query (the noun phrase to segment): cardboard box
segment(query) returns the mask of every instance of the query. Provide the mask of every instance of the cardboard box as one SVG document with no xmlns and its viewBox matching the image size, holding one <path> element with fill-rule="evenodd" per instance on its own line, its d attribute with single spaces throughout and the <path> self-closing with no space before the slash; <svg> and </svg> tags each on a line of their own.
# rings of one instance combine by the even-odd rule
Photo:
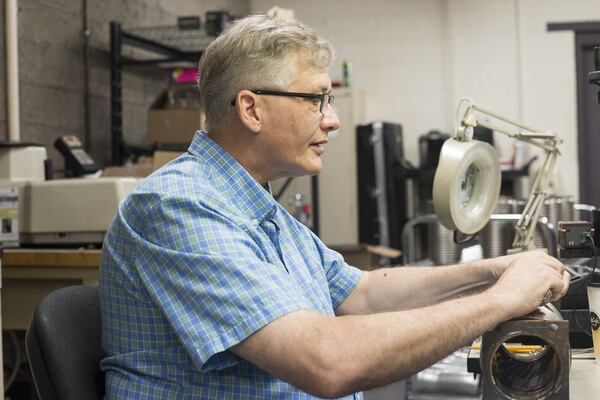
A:
<svg viewBox="0 0 600 400">
<path fill-rule="evenodd" d="M 153 160 L 151 157 L 141 156 L 138 160 L 137 164 L 128 165 L 120 166 L 111 166 L 104 168 L 103 173 L 103 177 L 130 177 L 143 178 L 149 176 L 153 171 Z"/>
<path fill-rule="evenodd" d="M 161 143 L 162 144 L 189 144 L 197 130 L 204 128 L 204 114 L 200 107 L 199 96 L 195 98 L 193 93 L 198 92 L 194 85 L 186 84 L 178 84 L 176 85 L 171 85 L 168 90 L 164 90 L 152 104 L 148 114 L 148 137 L 151 144 Z"/>
<path fill-rule="evenodd" d="M 383 256 L 392 262 L 392 265 L 398 264 L 401 254 L 400 250 L 395 249 L 383 246 L 375 246 L 362 244 L 356 245 L 333 246 L 332 249 L 340 253 L 348 264 L 366 271 L 373 270 L 381 267 L 380 265 L 380 261 Z"/>
<path fill-rule="evenodd" d="M 146 165 L 136 165 L 124 166 L 109 166 L 104 168 L 102 176 L 105 177 L 125 177 L 144 178 L 153 173 L 152 164 Z"/>
<path fill-rule="evenodd" d="M 156 170 L 164 165 L 170 161 L 176 158 L 182 154 L 182 152 L 174 151 L 155 151 L 154 154 L 153 161 L 152 166 L 153 164 L 153 170 Z"/>
</svg>

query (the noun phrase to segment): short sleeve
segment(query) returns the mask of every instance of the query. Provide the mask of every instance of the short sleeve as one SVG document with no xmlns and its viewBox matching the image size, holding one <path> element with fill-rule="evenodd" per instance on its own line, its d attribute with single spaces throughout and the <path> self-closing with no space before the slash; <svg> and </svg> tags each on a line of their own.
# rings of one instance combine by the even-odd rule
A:
<svg viewBox="0 0 600 400">
<path fill-rule="evenodd" d="M 139 247 L 135 258 L 139 276 L 148 292 L 168 320 L 197 368 L 202 372 L 229 367 L 239 362 L 239 358 L 226 350 L 274 320 L 293 311 L 308 308 L 285 269 L 264 261 L 260 258 L 260 250 L 243 226 L 208 209 L 186 204 L 187 200 L 170 199 L 163 202 L 151 212 L 152 222 L 146 224 L 143 236 L 131 229 L 131 233 L 137 236 Z"/>
<path fill-rule="evenodd" d="M 354 290 L 358 285 L 362 276 L 362 271 L 355 267 L 348 265 L 344 260 L 342 255 L 337 252 L 330 249 L 321 243 L 323 255 L 323 259 L 324 267 L 330 291 L 333 308 L 335 309 L 344 302 L 344 301 Z"/>
</svg>

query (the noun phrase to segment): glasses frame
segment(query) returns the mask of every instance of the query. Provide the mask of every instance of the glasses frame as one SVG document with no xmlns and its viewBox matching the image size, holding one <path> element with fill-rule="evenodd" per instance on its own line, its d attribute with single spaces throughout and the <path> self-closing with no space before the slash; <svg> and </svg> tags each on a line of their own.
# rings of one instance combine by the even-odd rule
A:
<svg viewBox="0 0 600 400">
<path fill-rule="evenodd" d="M 321 93 L 315 94 L 317 93 L 294 92 L 282 91 L 268 90 L 258 89 L 256 90 L 249 90 L 253 93 L 259 95 L 279 96 L 286 97 L 296 97 L 308 99 L 313 100 L 319 100 L 320 104 L 319 111 L 323 114 L 324 104 L 333 105 L 334 103 L 335 96 L 331 94 Z M 231 103 L 231 105 L 235 105 L 235 98 Z"/>
</svg>

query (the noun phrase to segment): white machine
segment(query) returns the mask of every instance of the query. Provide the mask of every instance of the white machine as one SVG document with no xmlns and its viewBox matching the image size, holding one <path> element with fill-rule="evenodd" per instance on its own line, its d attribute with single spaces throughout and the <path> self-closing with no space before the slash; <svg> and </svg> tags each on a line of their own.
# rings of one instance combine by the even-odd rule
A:
<svg viewBox="0 0 600 400">
<path fill-rule="evenodd" d="M 74 245 L 101 244 L 105 233 L 116 213 L 119 202 L 133 190 L 139 179 L 133 178 L 82 178 L 45 180 L 44 173 L 45 148 L 40 146 L 29 146 L 25 147 L 0 147 L 0 188 L 18 188 L 18 223 L 19 241 L 21 245 Z"/>
</svg>

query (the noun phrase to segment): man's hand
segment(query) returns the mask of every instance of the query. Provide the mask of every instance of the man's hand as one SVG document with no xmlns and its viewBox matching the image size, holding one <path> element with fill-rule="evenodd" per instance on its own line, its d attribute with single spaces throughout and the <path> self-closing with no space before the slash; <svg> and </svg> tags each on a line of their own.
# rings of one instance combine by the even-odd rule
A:
<svg viewBox="0 0 600 400">
<path fill-rule="evenodd" d="M 546 263 L 557 271 L 562 275 L 564 271 L 564 266 L 555 258 L 540 250 L 533 250 L 531 251 L 525 252 L 502 256 L 485 260 L 483 261 L 488 269 L 493 282 L 497 281 L 514 261 L 526 258 L 532 262 L 538 262 Z"/>
<path fill-rule="evenodd" d="M 549 290 L 552 295 L 550 301 L 554 301 L 560 298 L 567 292 L 570 281 L 570 275 L 564 270 L 564 266 L 556 259 L 540 251 L 533 251 L 496 258 L 499 262 L 496 272 L 501 274 L 496 283 L 489 289 L 492 294 L 499 296 L 502 302 L 502 308 L 506 306 L 511 318 L 524 315 L 534 310 L 544 302 L 544 297 Z"/>
</svg>

